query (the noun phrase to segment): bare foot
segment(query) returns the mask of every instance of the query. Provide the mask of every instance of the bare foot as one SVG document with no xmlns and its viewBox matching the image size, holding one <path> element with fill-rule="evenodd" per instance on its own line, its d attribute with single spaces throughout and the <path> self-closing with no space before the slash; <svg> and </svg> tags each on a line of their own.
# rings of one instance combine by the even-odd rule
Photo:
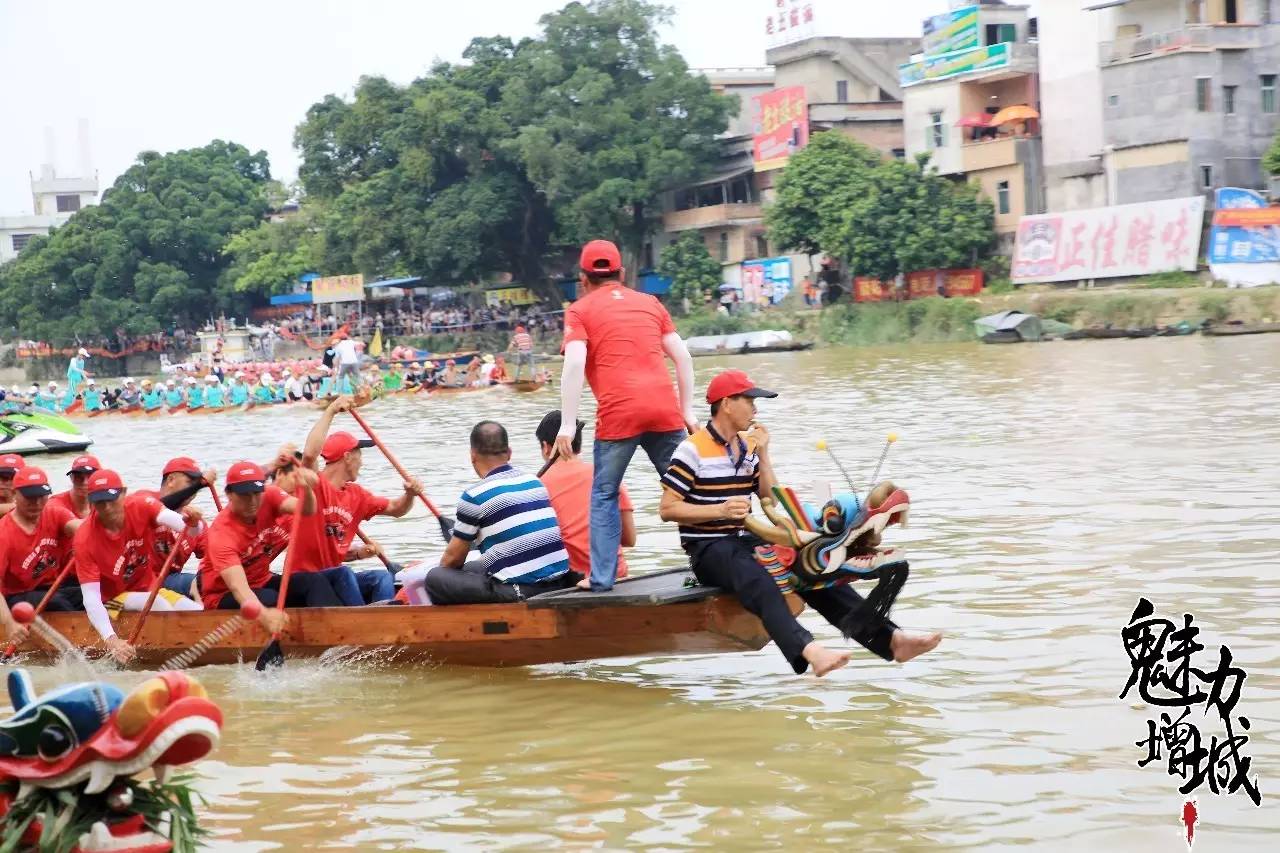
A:
<svg viewBox="0 0 1280 853">
<path fill-rule="evenodd" d="M 895 662 L 903 663 L 930 651 L 942 641 L 942 632 L 934 632 L 926 634 L 911 634 L 901 629 L 896 629 L 893 634 L 891 640 L 891 650 Z"/>
<path fill-rule="evenodd" d="M 576 584 L 576 586 L 579 590 L 590 591 L 591 587 L 589 578 L 585 578 Z"/>
<path fill-rule="evenodd" d="M 851 660 L 851 652 L 847 650 L 834 650 L 826 648 L 815 641 L 806 645 L 802 651 L 802 655 L 811 666 L 815 675 L 820 678 L 833 671 L 845 666 Z"/>
</svg>

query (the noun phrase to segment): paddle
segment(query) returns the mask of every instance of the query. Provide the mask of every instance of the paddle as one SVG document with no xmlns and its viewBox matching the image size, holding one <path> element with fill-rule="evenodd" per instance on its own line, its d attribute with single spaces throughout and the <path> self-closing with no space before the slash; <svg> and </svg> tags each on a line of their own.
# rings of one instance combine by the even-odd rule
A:
<svg viewBox="0 0 1280 853">
<path fill-rule="evenodd" d="M 39 603 L 33 610 L 33 619 L 42 614 L 54 594 L 74 567 L 74 559 L 70 559 L 51 585 L 49 589 Z M 16 650 L 16 643 L 10 643 L 0 660 L 7 660 L 12 657 Z M 23 623 L 16 615 L 21 602 L 13 607 L 14 618 Z"/>
<path fill-rule="evenodd" d="M 239 612 L 211 631 L 185 651 L 165 661 L 161 667 L 161 671 L 180 670 L 189 666 L 209 649 L 243 625 L 257 620 L 262 610 L 262 605 L 255 595 L 241 606 Z"/>
<path fill-rule="evenodd" d="M 18 602 L 11 610 L 13 617 L 19 624 L 30 624 L 35 632 L 47 643 L 63 654 L 80 660 L 85 666 L 89 665 L 82 651 L 74 645 L 65 637 L 46 623 L 39 615 L 37 609 L 32 607 L 29 602 Z"/>
<path fill-rule="evenodd" d="M 161 569 L 153 581 L 143 609 L 140 613 L 132 631 L 127 640 L 128 644 L 132 646 L 136 645 L 136 641 L 168 574 L 173 561 L 187 538 L 184 530 L 177 538 L 171 548 Z"/>
<path fill-rule="evenodd" d="M 377 556 L 386 568 L 394 574 L 393 564 L 389 560 L 383 553 L 378 551 Z M 370 539 L 366 535 L 358 526 L 356 532 L 358 536 L 365 545 L 372 546 Z"/>
<path fill-rule="evenodd" d="M 206 485 L 210 492 L 216 511 L 221 512 L 223 509 L 223 504 L 215 486 L 211 483 Z"/>
<path fill-rule="evenodd" d="M 360 414 L 352 408 L 349 412 L 356 421 L 403 479 L 407 481 L 412 479 L 407 471 L 391 453 L 385 445 Z M 424 494 L 418 493 L 420 498 L 429 510 L 437 519 L 442 535 L 446 541 L 451 539 L 453 528 L 455 523 L 453 519 L 443 515 L 431 500 Z"/>
<path fill-rule="evenodd" d="M 279 668 L 284 666 L 284 655 L 280 643 L 280 632 L 276 631 L 272 636 L 270 641 L 257 658 L 256 671 L 265 671 L 268 667 Z M 292 538 L 287 548 L 277 603 L 277 609 L 282 615 L 285 609 L 289 581 L 297 549 Z M 295 493 L 296 504 L 293 515 L 290 531 L 297 531 L 302 514 L 304 489 L 300 486 Z"/>
<path fill-rule="evenodd" d="M 537 478 L 541 479 L 560 457 L 558 451 L 554 451 L 546 462 L 540 469 L 537 474 Z"/>
</svg>

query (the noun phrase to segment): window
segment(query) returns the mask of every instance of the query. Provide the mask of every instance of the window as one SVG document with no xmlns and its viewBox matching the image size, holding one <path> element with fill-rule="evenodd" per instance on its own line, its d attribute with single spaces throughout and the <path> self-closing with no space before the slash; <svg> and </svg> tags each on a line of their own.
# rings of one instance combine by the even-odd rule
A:
<svg viewBox="0 0 1280 853">
<path fill-rule="evenodd" d="M 1261 96 L 1261 108 L 1263 113 L 1272 114 L 1277 113 L 1276 90 L 1277 75 L 1271 74 L 1260 76 Z"/>
<path fill-rule="evenodd" d="M 1230 115 L 1235 114 L 1236 93 L 1237 87 L 1233 85 L 1231 86 L 1223 86 L 1223 110 L 1225 114 Z"/>
<path fill-rule="evenodd" d="M 20 252 L 35 235 L 22 233 L 24 234 L 15 234 L 11 235 L 11 240 L 12 248 L 15 253 Z"/>
<path fill-rule="evenodd" d="M 1196 109 L 1200 112 L 1208 112 L 1212 109 L 1210 88 L 1211 84 L 1211 78 L 1205 77 L 1196 78 Z"/>
<path fill-rule="evenodd" d="M 903 148 L 896 148 L 892 150 L 892 156 L 897 160 L 905 160 L 906 156 L 906 150 Z"/>
<path fill-rule="evenodd" d="M 1118 106 L 1119 102 L 1119 98 L 1118 94 L 1113 94 L 1108 96 L 1108 105 L 1112 107 Z"/>
<path fill-rule="evenodd" d="M 755 237 L 756 253 L 756 258 L 764 258 L 769 256 L 768 242 L 766 237 L 763 235 L 758 235 Z"/>
<path fill-rule="evenodd" d="M 1006 42 L 1014 42 L 1017 40 L 1016 31 L 1016 26 L 1011 23 L 1003 23 L 1001 24 L 988 24 L 985 28 L 986 45 L 991 45 Z"/>
<path fill-rule="evenodd" d="M 727 232 L 720 232 L 719 236 L 718 255 L 720 262 L 724 263 L 728 261 L 729 253 L 729 236 Z"/>
<path fill-rule="evenodd" d="M 58 213 L 75 212 L 80 209 L 80 197 L 77 195 L 56 195 L 56 208 Z"/>
<path fill-rule="evenodd" d="M 1213 177 L 1211 165 L 1201 165 L 1200 169 L 1202 189 L 1207 190 L 1213 189 Z"/>
<path fill-rule="evenodd" d="M 1225 0 L 1224 5 L 1224 14 L 1225 22 L 1229 24 L 1234 24 L 1239 23 L 1238 4 L 1237 0 Z"/>
<path fill-rule="evenodd" d="M 840 80 L 836 82 L 836 101 L 839 103 L 848 103 L 849 99 L 848 94 L 848 80 Z"/>
<path fill-rule="evenodd" d="M 997 210 L 999 214 L 1010 214 L 1010 187 L 1008 181 L 1002 181 L 997 183 Z"/>
<path fill-rule="evenodd" d="M 943 112 L 930 112 L 930 124 L 927 130 L 928 135 L 927 140 L 927 147 L 933 149 L 945 147 L 946 139 L 946 131 L 943 122 Z"/>
</svg>

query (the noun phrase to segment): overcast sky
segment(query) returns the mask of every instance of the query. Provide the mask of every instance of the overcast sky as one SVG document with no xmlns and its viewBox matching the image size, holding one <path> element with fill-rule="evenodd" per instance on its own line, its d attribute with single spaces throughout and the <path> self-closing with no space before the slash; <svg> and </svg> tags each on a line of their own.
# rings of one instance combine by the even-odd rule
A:
<svg viewBox="0 0 1280 853">
<path fill-rule="evenodd" d="M 331 92 L 349 96 L 360 75 L 382 75 L 403 84 L 423 74 L 434 59 L 457 60 L 471 38 L 481 35 L 535 35 L 539 16 L 565 5 L 554 0 L 209 0 L 37 0 L 0 0 L 0 79 L 6 81 L 0 107 L 0 216 L 31 213 L 29 177 L 45 160 L 45 127 L 54 128 L 57 168 L 63 176 L 78 171 L 77 123 L 81 117 L 89 121 L 91 158 L 105 190 L 141 151 L 198 147 L 218 137 L 268 152 L 274 177 L 291 181 L 298 167 L 291 134 L 309 106 Z M 766 42 L 764 21 L 777 0 L 674 0 L 675 20 L 667 35 L 694 67 L 763 65 Z M 808 0 L 814 4 L 818 34 L 857 37 L 919 35 L 922 18 L 948 9 L 948 0 Z"/>
</svg>

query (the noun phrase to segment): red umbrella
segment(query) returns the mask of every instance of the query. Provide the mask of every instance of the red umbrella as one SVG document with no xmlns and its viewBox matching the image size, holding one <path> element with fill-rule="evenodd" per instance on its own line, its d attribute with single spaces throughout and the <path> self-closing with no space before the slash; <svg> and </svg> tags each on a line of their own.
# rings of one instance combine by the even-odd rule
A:
<svg viewBox="0 0 1280 853">
<path fill-rule="evenodd" d="M 955 127 L 970 128 L 984 128 L 990 126 L 990 116 L 986 114 L 971 114 L 963 117 L 955 123 Z"/>
</svg>

